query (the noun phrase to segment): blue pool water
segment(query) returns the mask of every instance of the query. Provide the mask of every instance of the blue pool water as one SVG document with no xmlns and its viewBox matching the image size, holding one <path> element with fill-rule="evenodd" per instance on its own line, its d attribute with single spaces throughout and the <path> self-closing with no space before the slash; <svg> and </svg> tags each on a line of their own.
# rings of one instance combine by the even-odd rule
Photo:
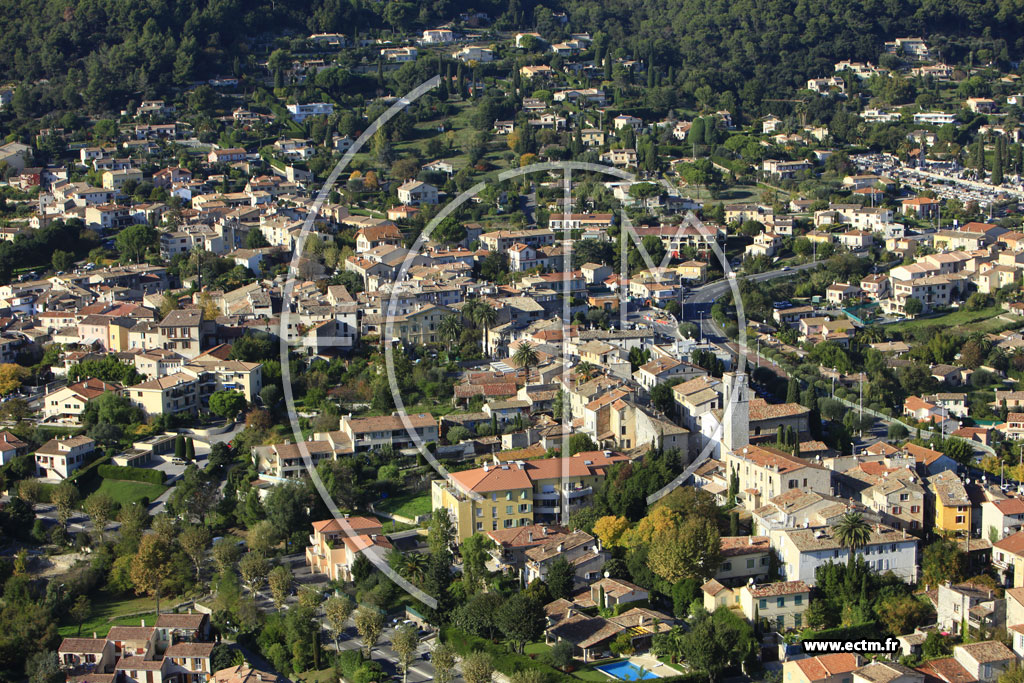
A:
<svg viewBox="0 0 1024 683">
<path fill-rule="evenodd" d="M 659 676 L 628 661 L 622 661 L 595 668 L 622 681 L 632 681 L 654 679 L 660 678 Z"/>
</svg>

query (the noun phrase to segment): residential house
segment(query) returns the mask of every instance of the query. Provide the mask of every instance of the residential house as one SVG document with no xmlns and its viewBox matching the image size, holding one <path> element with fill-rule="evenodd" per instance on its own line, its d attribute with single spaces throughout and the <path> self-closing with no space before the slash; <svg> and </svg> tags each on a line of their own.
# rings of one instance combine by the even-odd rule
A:
<svg viewBox="0 0 1024 683">
<path fill-rule="evenodd" d="M 604 564 L 610 557 L 609 553 L 601 549 L 599 541 L 589 534 L 581 530 L 576 530 L 561 539 L 552 539 L 525 552 L 526 559 L 524 579 L 527 584 L 537 579 L 544 581 L 551 566 L 557 559 L 564 558 L 573 566 L 577 585 L 585 585 L 599 579 Z"/>
<path fill-rule="evenodd" d="M 830 526 L 804 528 L 772 530 L 770 534 L 773 547 L 780 558 L 783 574 L 787 580 L 800 580 L 814 586 L 816 569 L 828 563 L 846 563 L 850 551 L 839 542 Z M 880 524 L 872 525 L 869 541 L 855 552 L 861 556 L 871 569 L 880 572 L 891 571 L 905 581 L 913 583 L 917 580 L 917 555 L 918 539 L 904 530 L 900 531 Z"/>
<path fill-rule="evenodd" d="M 36 475 L 41 478 L 55 480 L 65 480 L 69 475 L 83 466 L 86 460 L 96 449 L 96 441 L 83 435 L 63 438 L 54 438 L 46 442 L 36 450 L 35 455 Z"/>
<path fill-rule="evenodd" d="M 972 584 L 961 584 L 953 585 L 947 582 L 938 586 L 937 614 L 938 624 L 942 630 L 964 635 L 964 628 L 968 628 L 968 636 L 972 631 L 975 635 L 1006 628 L 1006 603 L 1004 599 L 997 596 L 994 590 L 983 586 Z"/>
<path fill-rule="evenodd" d="M 852 673 L 861 666 L 862 659 L 859 655 L 851 653 L 834 653 L 798 659 L 788 659 L 783 663 L 782 674 L 783 683 L 852 683 Z"/>
<path fill-rule="evenodd" d="M 771 548 L 769 536 L 723 536 L 720 540 L 722 562 L 713 579 L 726 586 L 738 586 L 749 581 L 761 581 L 767 579 L 770 573 Z"/>
<path fill-rule="evenodd" d="M 88 402 L 107 392 L 120 393 L 124 387 L 115 383 L 108 383 L 92 377 L 57 389 L 46 394 L 43 399 L 43 416 L 44 420 L 75 424 L 79 423 L 80 417 Z"/>
<path fill-rule="evenodd" d="M 416 180 L 409 180 L 398 187 L 398 199 L 402 204 L 412 206 L 418 206 L 422 204 L 438 204 L 438 194 L 437 189 L 432 185 Z"/>
<path fill-rule="evenodd" d="M 305 551 L 305 560 L 312 574 L 323 574 L 333 581 L 351 581 L 351 565 L 360 552 L 371 545 L 385 549 L 390 549 L 391 545 L 384 535 L 381 523 L 377 520 L 365 517 L 350 517 L 346 515 L 341 520 L 334 518 L 312 523 L 313 533 L 309 536 L 310 544 Z"/>
<path fill-rule="evenodd" d="M 748 582 L 739 589 L 739 602 L 744 615 L 750 621 L 766 622 L 770 628 L 780 632 L 790 629 L 800 630 L 803 626 L 803 615 L 810 602 L 810 589 L 804 581 L 795 580 L 760 584 Z"/>
<path fill-rule="evenodd" d="M 434 480 L 431 487 L 432 509 L 447 508 L 460 541 L 477 532 L 526 526 L 568 518 L 568 513 L 592 503 L 594 490 L 603 480 L 608 466 L 627 458 L 610 451 L 581 452 L 569 458 L 552 458 L 485 465 L 479 468 L 452 473 L 447 480 Z"/>
<path fill-rule="evenodd" d="M 1024 524 L 1024 498 L 1017 497 L 992 500 L 985 500 L 981 502 L 982 526 L 983 537 L 988 538 L 994 542 L 1020 531 Z"/>
<path fill-rule="evenodd" d="M 972 504 L 964 484 L 954 471 L 944 471 L 928 478 L 928 485 L 935 501 L 934 516 L 934 528 L 936 532 L 944 532 L 956 534 L 969 534 L 971 529 L 971 522 Z"/>
<path fill-rule="evenodd" d="M 999 676 L 1017 662 L 1015 653 L 999 641 L 982 641 L 953 646 L 953 658 L 981 683 L 991 683 L 997 680 Z"/>
</svg>

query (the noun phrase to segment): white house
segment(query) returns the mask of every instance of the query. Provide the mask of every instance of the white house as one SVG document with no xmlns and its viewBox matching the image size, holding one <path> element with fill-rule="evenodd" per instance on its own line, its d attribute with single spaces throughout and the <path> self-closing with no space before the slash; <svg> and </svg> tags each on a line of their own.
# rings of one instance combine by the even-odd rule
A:
<svg viewBox="0 0 1024 683">
<path fill-rule="evenodd" d="M 331 103 L 309 103 L 307 104 L 290 104 L 286 107 L 294 120 L 300 123 L 311 116 L 326 115 L 332 114 L 335 106 Z"/>
<path fill-rule="evenodd" d="M 437 188 L 429 184 L 416 180 L 409 180 L 400 186 L 397 191 L 399 201 L 405 205 L 414 206 L 422 204 L 438 204 L 438 195 Z"/>
<path fill-rule="evenodd" d="M 810 527 L 808 528 L 774 530 L 770 532 L 773 547 L 779 555 L 782 565 L 782 572 L 787 580 L 803 580 L 809 585 L 815 584 L 815 569 L 828 563 L 846 563 L 849 551 L 835 538 L 834 531 L 828 527 Z M 882 573 L 890 571 L 911 584 L 917 581 L 917 566 L 916 562 L 918 538 L 884 525 L 874 525 L 868 543 L 857 551 L 872 570 Z"/>
</svg>

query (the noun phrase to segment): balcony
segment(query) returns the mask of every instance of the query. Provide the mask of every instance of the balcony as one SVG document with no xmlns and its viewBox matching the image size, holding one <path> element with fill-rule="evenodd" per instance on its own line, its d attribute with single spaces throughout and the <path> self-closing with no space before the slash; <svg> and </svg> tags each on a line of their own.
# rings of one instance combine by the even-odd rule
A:
<svg viewBox="0 0 1024 683">
<path fill-rule="evenodd" d="M 570 485 L 565 485 L 564 490 L 570 500 L 576 499 L 585 496 L 591 495 L 593 492 L 593 487 L 574 487 Z"/>
</svg>

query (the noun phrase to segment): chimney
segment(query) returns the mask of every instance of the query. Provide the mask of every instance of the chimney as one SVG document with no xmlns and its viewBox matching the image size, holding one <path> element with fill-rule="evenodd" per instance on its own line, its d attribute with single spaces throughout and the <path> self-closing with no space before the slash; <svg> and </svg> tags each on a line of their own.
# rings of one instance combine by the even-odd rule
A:
<svg viewBox="0 0 1024 683">
<path fill-rule="evenodd" d="M 140 619 L 141 625 L 142 627 L 146 627 L 145 620 L 144 616 L 143 618 Z"/>
<path fill-rule="evenodd" d="M 528 533 L 528 541 L 532 543 L 533 541 L 533 533 L 534 532 L 530 531 Z"/>
<path fill-rule="evenodd" d="M 557 547 L 557 552 L 561 554 L 562 553 L 564 552 L 564 544 L 559 543 Z"/>
<path fill-rule="evenodd" d="M 98 634 L 95 630 L 93 633 L 93 637 L 94 639 L 98 639 Z"/>
</svg>

